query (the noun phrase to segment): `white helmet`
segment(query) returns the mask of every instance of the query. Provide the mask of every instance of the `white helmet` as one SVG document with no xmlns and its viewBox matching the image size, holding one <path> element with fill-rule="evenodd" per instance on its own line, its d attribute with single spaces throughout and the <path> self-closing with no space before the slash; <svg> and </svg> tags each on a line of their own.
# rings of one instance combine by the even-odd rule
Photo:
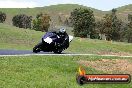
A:
<svg viewBox="0 0 132 88">
<path fill-rule="evenodd" d="M 65 28 L 62 28 L 58 31 L 61 33 L 65 33 L 66 32 Z"/>
</svg>

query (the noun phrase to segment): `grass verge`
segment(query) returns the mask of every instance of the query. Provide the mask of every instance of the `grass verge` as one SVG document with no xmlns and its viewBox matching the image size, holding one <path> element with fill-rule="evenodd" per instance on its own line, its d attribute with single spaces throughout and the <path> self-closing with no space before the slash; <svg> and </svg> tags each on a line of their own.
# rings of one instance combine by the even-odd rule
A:
<svg viewBox="0 0 132 88">
<path fill-rule="evenodd" d="M 96 61 L 94 60 L 105 59 L 124 59 L 131 60 L 131 58 L 122 58 L 112 57 L 114 58 L 108 57 L 89 56 L 53 56 L 55 57 L 49 56 L 29 56 L 27 57 L 0 57 L 0 87 L 9 88 L 81 88 L 79 87 L 84 88 L 130 88 L 132 87 L 132 83 L 128 84 L 88 84 L 81 86 L 79 86 L 76 82 L 76 74 L 78 71 L 78 67 L 81 65 L 76 62 L 80 60 Z M 99 74 L 104 73 L 103 71 L 99 71 L 93 68 L 84 66 L 86 70 L 87 74 Z"/>
</svg>

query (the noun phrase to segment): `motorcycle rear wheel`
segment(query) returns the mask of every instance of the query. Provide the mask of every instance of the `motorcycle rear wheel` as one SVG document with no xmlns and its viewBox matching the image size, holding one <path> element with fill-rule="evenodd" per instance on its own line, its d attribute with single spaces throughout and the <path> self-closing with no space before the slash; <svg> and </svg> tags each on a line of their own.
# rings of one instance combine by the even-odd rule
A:
<svg viewBox="0 0 132 88">
<path fill-rule="evenodd" d="M 57 50 L 53 51 L 55 54 L 61 54 L 62 52 L 62 50 Z"/>
</svg>

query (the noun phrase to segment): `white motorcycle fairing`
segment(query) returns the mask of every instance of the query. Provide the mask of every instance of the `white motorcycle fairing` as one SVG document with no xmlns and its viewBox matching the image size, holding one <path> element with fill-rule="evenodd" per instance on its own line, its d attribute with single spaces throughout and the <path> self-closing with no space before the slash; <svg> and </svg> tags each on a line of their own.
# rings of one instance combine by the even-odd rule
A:
<svg viewBox="0 0 132 88">
<path fill-rule="evenodd" d="M 73 39 L 73 36 L 69 35 L 69 41 L 70 43 Z"/>
<path fill-rule="evenodd" d="M 45 39 L 44 40 L 46 43 L 51 44 L 52 43 L 52 39 L 48 37 Z"/>
</svg>

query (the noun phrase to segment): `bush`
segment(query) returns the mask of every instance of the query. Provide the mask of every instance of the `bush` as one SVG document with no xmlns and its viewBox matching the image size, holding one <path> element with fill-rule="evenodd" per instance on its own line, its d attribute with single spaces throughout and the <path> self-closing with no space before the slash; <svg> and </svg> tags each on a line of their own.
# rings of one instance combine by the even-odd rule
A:
<svg viewBox="0 0 132 88">
<path fill-rule="evenodd" d="M 36 19 L 33 20 L 33 29 L 37 31 L 43 31 L 47 32 L 49 27 L 50 27 L 50 22 L 51 20 L 49 15 L 47 14 L 43 14 L 41 13 L 36 16 Z"/>
<path fill-rule="evenodd" d="M 3 23 L 6 19 L 6 14 L 0 11 L 0 23 Z"/>
<path fill-rule="evenodd" d="M 24 14 L 19 14 L 21 15 L 17 15 L 13 17 L 12 21 L 14 26 L 21 28 L 26 28 L 24 29 L 31 28 L 31 26 L 32 16 L 28 16 Z"/>
</svg>

